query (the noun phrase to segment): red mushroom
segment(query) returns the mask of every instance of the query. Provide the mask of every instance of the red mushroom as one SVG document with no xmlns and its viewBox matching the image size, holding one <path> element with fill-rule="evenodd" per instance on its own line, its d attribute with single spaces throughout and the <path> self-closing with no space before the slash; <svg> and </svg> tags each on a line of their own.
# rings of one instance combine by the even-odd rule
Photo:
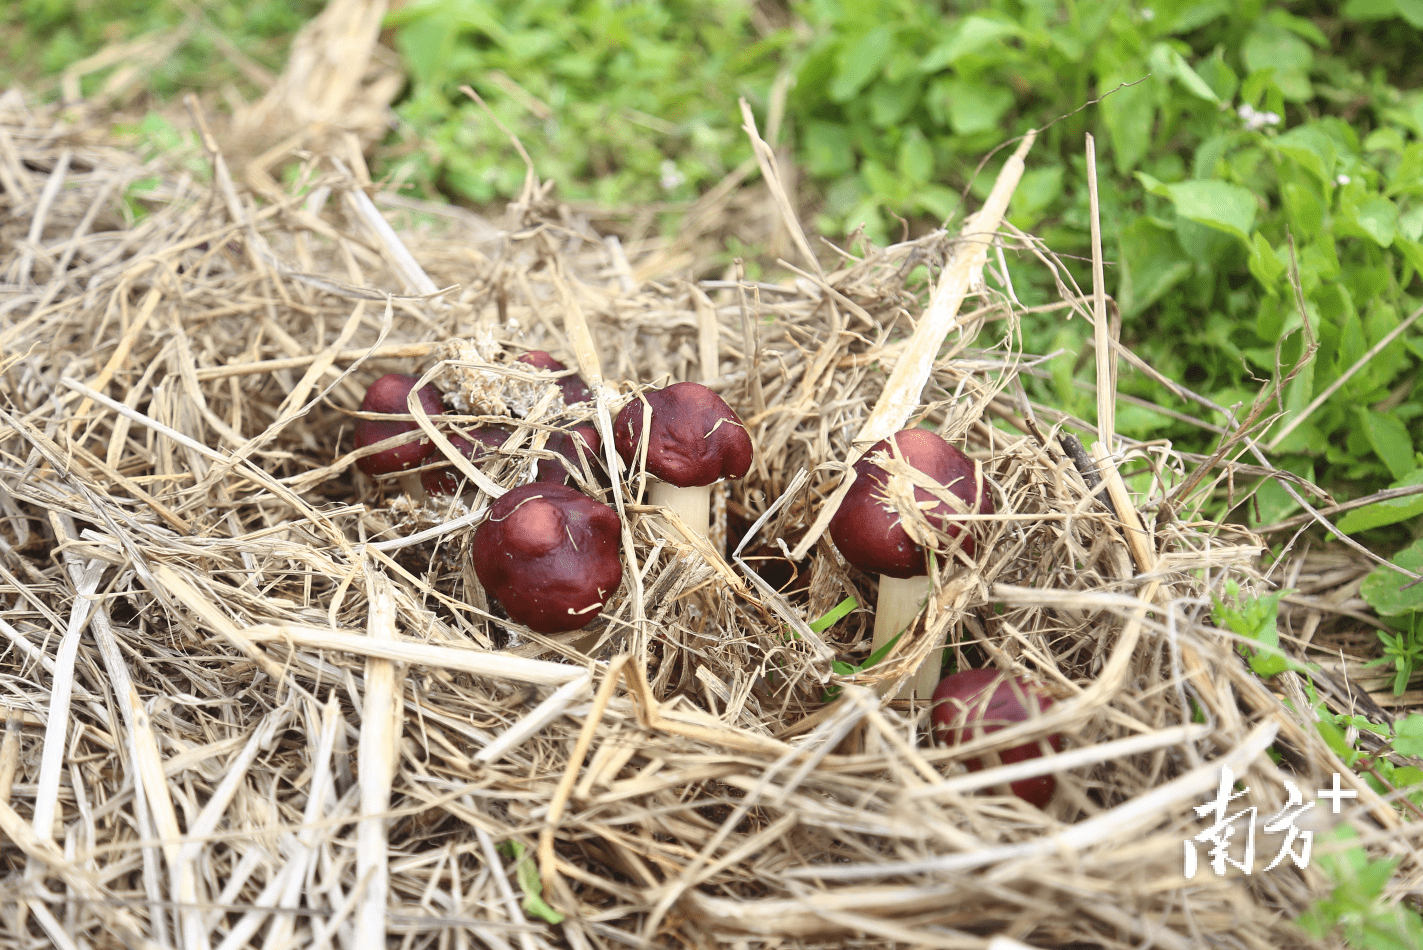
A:
<svg viewBox="0 0 1423 950">
<path fill-rule="evenodd" d="M 481 585 L 501 603 L 511 619 L 543 634 L 579 629 L 590 623 L 615 593 L 623 577 L 619 553 L 620 525 L 615 511 L 569 487 L 554 483 L 536 482 L 514 488 L 492 503 L 488 517 L 475 531 L 471 558 Z"/>
<path fill-rule="evenodd" d="M 564 403 L 568 405 L 589 401 L 593 398 L 591 391 L 582 377 L 573 372 L 557 378 L 557 383 L 562 391 Z M 568 373 L 568 367 L 543 350 L 530 350 L 515 361 L 527 364 L 535 368 L 557 373 Z"/>
<path fill-rule="evenodd" d="M 559 457 L 551 459 L 539 459 L 535 471 L 535 481 L 568 484 L 575 475 L 583 473 L 584 469 L 580 459 L 580 454 L 589 460 L 591 472 L 598 473 L 598 456 L 602 443 L 595 426 L 584 424 L 567 431 L 553 432 L 546 441 L 544 448 Z"/>
<path fill-rule="evenodd" d="M 742 478 L 748 471 L 754 454 L 750 438 L 736 413 L 716 393 L 699 383 L 685 382 L 645 394 L 646 404 L 636 398 L 621 410 L 613 425 L 614 444 L 619 455 L 630 467 L 635 464 L 643 436 L 644 414 L 650 410 L 645 471 L 659 479 L 650 485 L 648 502 L 674 510 L 691 529 L 705 536 L 709 521 L 710 485 L 724 478 Z"/>
<path fill-rule="evenodd" d="M 418 381 L 418 376 L 394 373 L 379 378 L 368 388 L 361 405 L 361 411 L 376 413 L 408 414 L 407 397 Z M 418 466 L 427 451 L 430 440 L 423 438 L 362 457 L 355 462 L 359 470 L 372 477 L 406 470 Z M 358 419 L 355 426 L 355 448 L 360 449 L 419 429 L 418 423 L 407 420 Z M 426 413 L 432 416 L 442 414 L 444 410 L 439 391 L 430 383 L 420 388 L 418 398 Z M 419 488 L 419 481 L 411 475 L 401 478 L 403 488 L 412 493 Z"/>
<path fill-rule="evenodd" d="M 914 621 L 930 590 L 925 549 L 905 531 L 899 511 L 889 497 L 890 475 L 878 463 L 894 453 L 959 498 L 970 512 L 992 513 L 995 505 L 972 460 L 933 432 L 916 428 L 901 431 L 891 438 L 897 451 L 891 450 L 891 439 L 880 440 L 854 467 L 857 476 L 828 527 L 833 541 L 845 559 L 861 570 L 879 575 L 879 593 L 871 648 L 876 651 Z M 961 535 L 964 553 L 972 555 L 976 547 L 973 536 L 952 521 L 959 512 L 925 488 L 913 486 L 913 500 L 931 524 L 954 538 Z M 930 654 L 912 689 L 919 699 L 929 699 L 940 674 L 937 651 Z M 902 497 L 907 497 L 910 485 L 903 485 Z"/>
<path fill-rule="evenodd" d="M 972 669 L 958 672 L 944 678 L 933 693 L 932 715 L 935 739 L 944 745 L 953 745 L 997 731 L 1013 723 L 1026 721 L 1039 715 L 1052 705 L 1051 699 L 1029 681 L 988 669 Z M 1009 787 L 1016 796 L 1044 809 L 1054 793 L 1056 782 L 1050 774 L 1011 782 Z M 1000 762 L 1007 764 L 1043 756 L 1043 741 L 1059 753 L 1062 748 L 1061 736 L 1055 733 L 1042 740 L 1023 744 L 997 753 Z M 970 771 L 982 770 L 984 763 L 976 757 L 964 761 Z"/>
<path fill-rule="evenodd" d="M 465 431 L 470 438 L 457 434 L 449 434 L 449 441 L 464 457 L 473 461 L 485 457 L 504 444 L 510 434 L 505 430 L 493 427 L 481 427 Z M 428 469 L 421 473 L 421 483 L 425 491 L 431 494 L 452 495 L 458 494 L 466 478 L 452 465 L 447 464 L 440 467 Z M 444 461 L 445 457 L 438 447 L 432 444 L 423 460 L 426 464 Z"/>
</svg>

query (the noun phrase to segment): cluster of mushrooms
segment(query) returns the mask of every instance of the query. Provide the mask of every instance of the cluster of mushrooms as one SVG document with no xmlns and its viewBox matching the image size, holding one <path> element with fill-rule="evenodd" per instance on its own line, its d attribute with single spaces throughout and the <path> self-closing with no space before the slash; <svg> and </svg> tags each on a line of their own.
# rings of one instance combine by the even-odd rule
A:
<svg viewBox="0 0 1423 950">
<path fill-rule="evenodd" d="M 621 585 L 620 522 L 615 510 L 569 485 L 575 473 L 598 473 L 601 440 L 594 426 L 584 425 L 551 434 L 545 446 L 556 458 L 538 461 L 531 481 L 508 491 L 493 502 L 473 537 L 472 560 L 479 581 L 514 621 L 544 635 L 581 629 L 595 618 Z M 981 469 L 965 454 L 928 429 L 911 428 L 875 444 L 854 466 L 856 478 L 828 527 L 833 543 L 849 563 L 880 578 L 872 651 L 882 647 L 914 621 L 930 591 L 926 548 L 907 531 L 889 489 L 894 459 L 912 468 L 913 505 L 970 558 L 976 539 L 954 516 L 995 512 Z M 740 479 L 751 469 L 752 443 L 739 417 L 719 395 L 699 383 L 682 382 L 632 398 L 613 421 L 614 447 L 630 473 L 651 475 L 648 503 L 673 513 L 691 530 L 707 535 L 711 486 L 724 479 Z M 464 479 L 429 438 L 411 438 L 420 426 L 407 415 L 407 401 L 419 378 L 406 374 L 387 374 L 369 387 L 361 411 L 403 418 L 359 418 L 355 429 L 356 449 L 377 448 L 357 458 L 357 467 L 369 476 L 396 475 L 411 495 L 458 495 Z M 990 670 L 965 670 L 941 679 L 937 649 L 900 695 L 933 702 L 934 737 L 951 745 L 1039 715 L 1051 702 L 1032 682 Z M 554 374 L 567 406 L 593 398 L 585 382 L 545 351 L 534 350 L 517 361 Z M 452 446 L 473 463 L 502 445 L 509 432 L 488 425 L 447 435 Z M 1056 785 L 1049 774 L 1012 783 L 1013 793 L 1044 808 Z M 1042 755 L 1044 745 L 1061 748 L 1055 736 L 998 753 L 998 761 L 1011 762 Z M 439 389 L 428 383 L 415 396 L 429 416 L 445 413 Z M 972 771 L 984 765 L 975 758 L 965 763 Z"/>
</svg>

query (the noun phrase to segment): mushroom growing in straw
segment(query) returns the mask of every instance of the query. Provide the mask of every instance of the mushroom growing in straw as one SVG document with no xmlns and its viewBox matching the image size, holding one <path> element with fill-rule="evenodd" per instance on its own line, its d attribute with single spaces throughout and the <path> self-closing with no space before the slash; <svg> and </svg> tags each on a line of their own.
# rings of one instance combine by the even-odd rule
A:
<svg viewBox="0 0 1423 950">
<path fill-rule="evenodd" d="M 933 694 L 932 716 L 935 739 L 944 745 L 956 745 L 1002 729 L 1011 724 L 1026 721 L 1040 715 L 1052 705 L 1051 699 L 1029 681 L 990 669 L 970 669 L 951 674 L 942 680 Z M 1016 796 L 1044 809 L 1055 791 L 1056 783 L 1052 775 L 1043 775 L 1011 782 L 1009 787 Z M 1043 756 L 1043 742 L 1059 753 L 1062 748 L 1061 736 L 1055 733 L 1042 740 L 1027 743 L 997 752 L 1000 763 L 1009 764 Z M 978 771 L 985 765 L 979 758 L 971 758 L 963 762 L 969 771 Z"/>
<path fill-rule="evenodd" d="M 875 444 L 854 467 L 856 478 L 828 527 L 837 549 L 856 568 L 879 575 L 879 591 L 871 650 L 877 650 L 912 623 L 930 591 L 926 551 L 905 529 L 895 496 L 907 502 L 909 497 L 933 527 L 961 540 L 963 552 L 971 556 L 975 549 L 974 537 L 952 521 L 959 511 L 927 489 L 915 486 L 902 476 L 892 476 L 879 464 L 889 456 L 898 457 L 964 502 L 964 511 L 988 514 L 995 511 L 989 492 L 972 460 L 933 432 L 919 428 L 905 430 Z M 940 666 L 937 647 L 900 695 L 929 699 L 938 681 Z"/>
<path fill-rule="evenodd" d="M 631 468 L 636 464 L 644 434 L 644 417 L 649 417 L 647 425 L 646 471 L 657 478 L 649 487 L 648 502 L 673 510 L 690 529 L 706 537 L 709 521 L 710 485 L 724 478 L 741 479 L 749 470 L 753 455 L 751 440 L 738 416 L 716 393 L 699 383 L 683 382 L 645 394 L 645 402 L 635 398 L 619 412 L 613 426 L 614 445 L 621 458 Z"/>
<path fill-rule="evenodd" d="M 365 412 L 391 414 L 408 414 L 407 398 L 419 379 L 415 375 L 394 373 L 379 378 L 368 388 L 360 408 Z M 420 464 L 429 447 L 429 438 L 421 438 L 362 457 L 356 461 L 357 469 L 372 477 L 407 470 Z M 359 449 L 420 429 L 418 422 L 407 420 L 358 419 L 355 426 L 354 446 Z M 418 398 L 426 413 L 432 416 L 444 413 L 444 407 L 439 392 L 431 383 L 419 388 Z M 423 496 L 419 478 L 412 474 L 405 474 L 400 481 L 405 491 L 415 497 Z"/>
<path fill-rule="evenodd" d="M 511 619 L 539 633 L 547 634 L 580 629 L 592 621 L 617 590 L 623 573 L 619 553 L 620 525 L 615 511 L 567 486 L 546 482 L 534 482 L 510 490 L 492 504 L 487 519 L 475 530 L 471 558 L 481 585 L 501 603 Z"/>
<path fill-rule="evenodd" d="M 454 495 L 460 493 L 465 478 L 456 467 L 448 463 L 446 458 L 439 448 L 432 443 L 423 461 L 427 464 L 447 462 L 439 467 L 427 469 L 421 473 L 421 483 L 426 492 L 433 495 Z M 483 459 L 506 442 L 510 432 L 493 426 L 465 430 L 467 436 L 452 433 L 448 437 L 452 445 L 463 457 L 472 461 Z"/>
</svg>

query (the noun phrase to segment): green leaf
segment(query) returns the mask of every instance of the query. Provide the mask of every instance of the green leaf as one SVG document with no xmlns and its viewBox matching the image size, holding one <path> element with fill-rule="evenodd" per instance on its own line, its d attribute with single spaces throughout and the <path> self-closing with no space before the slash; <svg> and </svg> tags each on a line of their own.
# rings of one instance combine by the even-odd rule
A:
<svg viewBox="0 0 1423 950">
<path fill-rule="evenodd" d="M 1257 204 L 1254 195 L 1245 188 L 1218 180 L 1193 180 L 1163 186 L 1180 216 L 1233 235 L 1250 247 L 1250 233 L 1253 228 Z"/>
<path fill-rule="evenodd" d="M 1122 265 L 1118 299 L 1125 315 L 1134 316 L 1152 305 L 1192 273 L 1193 265 L 1185 256 L 1176 239 L 1174 231 L 1163 227 L 1145 218 L 1139 218 L 1121 233 L 1119 243 Z"/>
<path fill-rule="evenodd" d="M 852 138 L 848 129 L 841 124 L 809 119 L 804 128 L 802 144 L 804 149 L 807 171 L 818 177 L 837 177 L 848 173 L 853 169 L 856 154 Z"/>
<path fill-rule="evenodd" d="M 920 69 L 925 72 L 936 72 L 956 62 L 963 57 L 997 43 L 1006 37 L 1019 34 L 1022 30 L 1011 24 L 976 15 L 970 15 L 962 20 L 951 38 L 931 49 L 920 63 Z"/>
<path fill-rule="evenodd" d="M 542 897 L 542 884 L 540 874 L 531 854 L 526 854 L 526 849 L 520 841 L 510 839 L 498 845 L 500 853 L 514 860 L 516 877 L 523 895 L 522 907 L 527 915 L 547 921 L 552 924 L 562 923 L 565 917 L 545 902 Z"/>
<path fill-rule="evenodd" d="M 1266 678 L 1299 666 L 1280 649 L 1277 625 L 1278 605 L 1281 598 L 1292 591 L 1282 590 L 1265 595 L 1241 596 L 1235 582 L 1227 582 L 1225 598 L 1213 597 L 1212 618 L 1217 625 L 1225 627 L 1245 639 L 1256 642 L 1259 646 L 1250 650 L 1249 666 L 1259 675 Z M 1248 649 L 1242 645 L 1242 652 Z"/>
<path fill-rule="evenodd" d="M 1144 82 L 1118 89 L 1118 82 L 1140 77 L 1103 76 L 1097 86 L 1102 92 L 1116 90 L 1100 103 L 1103 121 L 1109 134 L 1116 169 L 1121 174 L 1130 173 L 1143 159 L 1150 144 L 1156 110 L 1155 92 L 1150 83 Z"/>
<path fill-rule="evenodd" d="M 855 597 L 847 597 L 816 620 L 808 624 L 811 630 L 817 634 L 822 632 L 851 612 L 859 605 Z"/>
<path fill-rule="evenodd" d="M 946 86 L 949 97 L 949 121 L 954 132 L 959 135 L 970 135 L 996 128 L 1004 115 L 1015 103 L 1011 90 L 1002 86 L 960 81 L 954 81 Z"/>
<path fill-rule="evenodd" d="M 1213 103 L 1221 101 L 1215 91 L 1192 67 L 1177 50 L 1165 43 L 1158 43 L 1152 48 L 1148 61 L 1153 73 L 1176 78 L 1188 91 L 1199 98 Z"/>
<path fill-rule="evenodd" d="M 901 173 L 909 183 L 916 186 L 926 184 L 931 180 L 934 170 L 934 161 L 933 150 L 923 135 L 916 128 L 904 136 L 899 149 L 897 164 Z"/>
<path fill-rule="evenodd" d="M 1279 151 L 1293 159 L 1328 187 L 1333 185 L 1337 155 L 1334 140 L 1326 133 L 1313 125 L 1303 125 L 1295 128 L 1275 139 L 1273 144 Z"/>
<path fill-rule="evenodd" d="M 1398 753 L 1411 757 L 1423 757 L 1423 714 L 1413 713 L 1402 720 L 1396 722 L 1395 726 L 1393 746 Z"/>
<path fill-rule="evenodd" d="M 848 39 L 841 47 L 837 56 L 835 74 L 827 91 L 831 100 L 835 102 L 846 102 L 860 92 L 864 87 L 883 67 L 893 48 L 894 28 L 888 25 L 883 25 L 861 36 Z"/>
<path fill-rule="evenodd" d="M 1253 236 L 1251 253 L 1248 263 L 1250 271 L 1268 291 L 1275 292 L 1276 284 L 1288 268 L 1262 234 L 1256 232 Z"/>
<path fill-rule="evenodd" d="M 1423 513 L 1423 493 L 1381 501 L 1347 512 L 1335 525 L 1342 534 L 1351 534 L 1407 520 Z M 1413 471 L 1392 483 L 1389 488 L 1402 488 L 1423 485 L 1423 467 Z"/>
<path fill-rule="evenodd" d="M 1407 430 L 1397 418 L 1368 408 L 1359 408 L 1359 415 L 1363 424 L 1363 429 L 1376 454 L 1384 461 L 1395 479 L 1402 478 L 1414 471 L 1413 446 Z"/>
<path fill-rule="evenodd" d="M 1398 213 L 1397 206 L 1390 200 L 1381 196 L 1373 196 L 1351 209 L 1352 215 L 1346 210 L 1345 215 L 1367 236 L 1371 238 L 1382 248 L 1388 248 L 1393 242 L 1397 232 Z"/>
<path fill-rule="evenodd" d="M 1423 539 L 1398 552 L 1390 564 L 1378 565 L 1363 579 L 1360 594 L 1381 616 L 1395 616 L 1416 610 L 1423 610 L 1423 584 L 1402 589 L 1414 582 L 1392 566 L 1393 564 L 1416 573 L 1423 573 Z"/>
<path fill-rule="evenodd" d="M 1393 0 L 1394 8 L 1398 14 L 1416 29 L 1423 29 L 1423 0 Z"/>
</svg>

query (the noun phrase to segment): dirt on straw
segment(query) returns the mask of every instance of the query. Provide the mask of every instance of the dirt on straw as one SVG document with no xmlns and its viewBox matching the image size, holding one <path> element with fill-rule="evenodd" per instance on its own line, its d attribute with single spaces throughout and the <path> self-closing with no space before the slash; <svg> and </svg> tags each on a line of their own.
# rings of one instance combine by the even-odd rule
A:
<svg viewBox="0 0 1423 950">
<path fill-rule="evenodd" d="M 1196 518 L 1189 497 L 1162 519 L 1160 501 L 1200 464 L 1162 445 L 1101 436 L 1094 454 L 1058 439 L 1063 417 L 1025 397 L 1016 299 L 999 266 L 1011 254 L 1058 275 L 1061 317 L 1093 321 L 1093 304 L 1041 242 L 994 222 L 882 248 L 815 246 L 783 215 L 800 271 L 782 282 L 689 279 L 639 268 L 650 252 L 603 238 L 534 178 L 498 223 L 371 187 L 352 136 L 306 158 L 289 185 L 238 188 L 208 135 L 205 175 L 163 156 L 149 162 L 13 92 L 0 99 L 3 277 L 0 293 L 0 627 L 7 724 L 0 752 L 2 946 L 379 947 L 748 947 L 1284 947 L 1309 943 L 1289 922 L 1325 887 L 1316 865 L 1213 874 L 1204 843 L 1197 875 L 1184 878 L 1183 847 L 1210 823 L 1197 813 L 1229 766 L 1246 788 L 1230 807 L 1275 816 L 1291 780 L 1309 796 L 1337 774 L 1357 796 L 1337 818 L 1315 808 L 1300 827 L 1351 823 L 1374 853 L 1401 859 L 1401 881 L 1417 877 L 1414 828 L 1319 740 L 1297 675 L 1261 682 L 1210 618 L 1211 595 L 1227 578 L 1260 592 L 1258 536 Z M 650 515 L 638 478 L 580 482 L 622 514 L 625 582 L 589 630 L 546 637 L 508 622 L 480 588 L 467 556 L 473 526 L 491 497 L 525 480 L 552 430 L 609 416 L 651 384 L 702 379 L 740 411 L 757 450 L 751 473 L 719 491 L 709 542 Z M 931 425 L 979 461 L 998 513 L 978 520 L 976 558 L 941 537 L 932 596 L 912 635 L 889 660 L 857 676 L 834 673 L 832 660 L 865 658 L 872 614 L 865 606 L 818 633 L 807 625 L 847 597 L 873 605 L 876 580 L 849 567 L 817 525 L 855 452 L 907 423 Z M 423 374 L 448 390 L 464 424 L 503 424 L 512 432 L 466 501 L 417 502 L 356 472 L 350 434 L 365 386 L 387 371 Z M 958 665 L 989 665 L 1036 679 L 1057 701 L 1043 717 L 950 750 L 928 741 L 924 704 L 877 699 L 948 638 Z M 1006 765 L 968 773 L 964 761 L 1055 733 L 1063 735 L 1053 802 L 1043 811 L 1005 792 Z M 597 400 L 567 408 L 549 380 L 510 363 L 529 348 L 551 350 L 594 382 Z M 799 546 L 801 582 L 775 590 L 765 564 Z M 773 206 L 791 204 L 747 115 Z M 1260 835 L 1256 849 L 1268 861 L 1283 836 Z"/>
</svg>

